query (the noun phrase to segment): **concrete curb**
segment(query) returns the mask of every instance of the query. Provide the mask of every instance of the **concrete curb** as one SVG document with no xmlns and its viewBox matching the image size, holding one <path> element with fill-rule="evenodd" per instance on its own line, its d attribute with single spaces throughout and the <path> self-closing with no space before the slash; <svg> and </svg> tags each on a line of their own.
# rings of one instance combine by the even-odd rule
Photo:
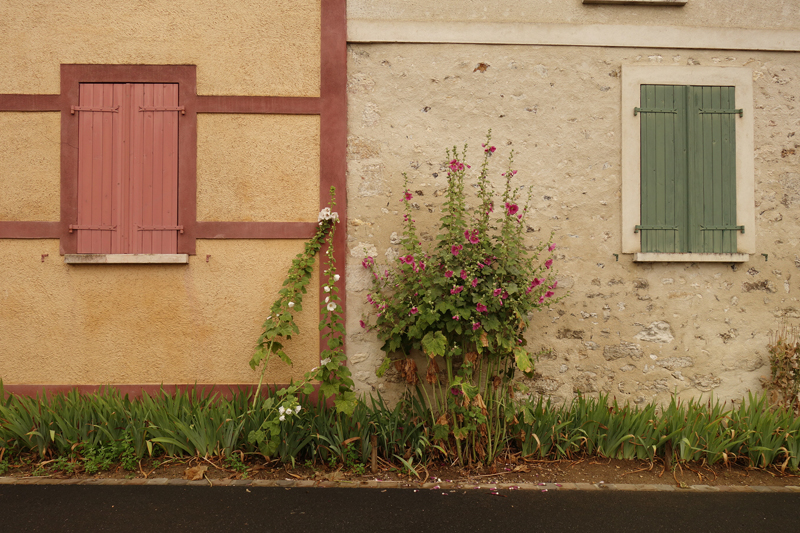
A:
<svg viewBox="0 0 800 533">
<path fill-rule="evenodd" d="M 729 492 L 742 493 L 800 493 L 800 486 L 732 486 L 689 485 L 685 488 L 670 485 L 648 484 L 566 483 L 519 483 L 441 482 L 419 484 L 377 480 L 357 481 L 269 480 L 235 480 L 225 479 L 194 481 L 182 479 L 155 478 L 147 479 L 140 478 L 128 479 L 106 478 L 74 479 L 53 479 L 42 477 L 0 477 L 0 485 L 91 485 L 114 486 L 141 486 L 154 485 L 216 487 L 250 487 L 254 488 L 269 487 L 290 489 L 295 488 L 401 489 L 452 491 L 457 490 L 486 490 L 494 492 L 509 490 L 538 491 L 542 492 L 555 491 L 576 491 L 617 492 L 624 491 L 661 492 L 683 492 L 688 494 Z"/>
</svg>

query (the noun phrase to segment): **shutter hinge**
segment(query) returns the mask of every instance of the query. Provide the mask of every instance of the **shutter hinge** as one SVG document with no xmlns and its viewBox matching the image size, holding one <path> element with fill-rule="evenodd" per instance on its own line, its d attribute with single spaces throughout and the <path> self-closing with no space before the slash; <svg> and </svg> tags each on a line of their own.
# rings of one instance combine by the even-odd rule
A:
<svg viewBox="0 0 800 533">
<path fill-rule="evenodd" d="M 107 226 L 93 225 L 72 225 L 72 224 L 68 226 L 70 234 L 75 230 L 89 230 L 110 231 L 116 231 L 116 225 Z"/>
<path fill-rule="evenodd" d="M 119 113 L 119 105 L 112 108 L 95 107 L 83 106 L 70 106 L 70 113 L 74 115 L 75 111 L 103 112 L 108 112 Z"/>
<path fill-rule="evenodd" d="M 143 226 L 136 224 L 137 231 L 179 231 L 182 235 L 184 232 L 184 226 Z"/>
<path fill-rule="evenodd" d="M 185 106 L 163 107 L 147 107 L 139 106 L 139 112 L 152 111 L 180 111 L 185 116 Z"/>
<path fill-rule="evenodd" d="M 718 110 L 710 109 L 702 109 L 698 109 L 700 114 L 737 114 L 741 117 L 743 117 L 743 109 L 722 109 Z"/>
<path fill-rule="evenodd" d="M 678 231 L 678 226 L 664 226 L 658 225 L 650 226 L 636 225 L 633 233 L 637 233 L 641 230 L 667 230 Z"/>
<path fill-rule="evenodd" d="M 745 233 L 745 229 L 744 225 L 738 226 L 704 226 L 700 225 L 701 231 L 725 230 L 734 231 L 739 231 L 743 234 Z"/>
<path fill-rule="evenodd" d="M 639 113 L 669 113 L 676 114 L 678 110 L 674 109 L 650 108 L 645 108 L 635 107 L 634 110 L 634 117 Z"/>
</svg>

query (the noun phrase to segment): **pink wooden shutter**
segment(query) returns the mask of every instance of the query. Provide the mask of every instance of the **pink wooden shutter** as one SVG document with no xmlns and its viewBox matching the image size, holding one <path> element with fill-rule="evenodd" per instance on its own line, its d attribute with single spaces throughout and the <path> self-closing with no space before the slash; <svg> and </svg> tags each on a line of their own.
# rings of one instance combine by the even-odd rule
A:
<svg viewBox="0 0 800 533">
<path fill-rule="evenodd" d="M 178 121 L 178 84 L 81 84 L 79 119 L 78 224 L 78 253 L 177 253 Z"/>
<path fill-rule="evenodd" d="M 174 110 L 178 105 L 178 84 L 133 84 L 131 103 L 131 153 L 130 175 L 131 253 L 177 253 L 177 227 L 178 169 L 177 165 L 178 129 L 178 112 Z"/>
<path fill-rule="evenodd" d="M 123 145 L 123 123 L 120 108 L 123 93 L 121 85 L 103 84 L 80 84 L 79 136 L 78 209 L 77 240 L 78 253 L 120 253 L 118 232 L 122 169 L 120 158 Z"/>
</svg>

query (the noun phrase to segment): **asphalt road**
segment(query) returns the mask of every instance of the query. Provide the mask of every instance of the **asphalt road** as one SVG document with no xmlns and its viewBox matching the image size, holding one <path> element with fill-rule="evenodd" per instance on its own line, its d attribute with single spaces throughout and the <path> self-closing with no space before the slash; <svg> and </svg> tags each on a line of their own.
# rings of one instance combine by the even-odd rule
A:
<svg viewBox="0 0 800 533">
<path fill-rule="evenodd" d="M 502 491 L 501 497 L 484 490 L 449 490 L 294 488 L 241 487 L 0 485 L 0 532 L 156 531 L 163 532 L 249 531 L 292 532 L 310 530 L 354 532 L 482 532 L 493 531 L 580 532 L 723 532 L 800 531 L 800 493 L 701 493 L 613 491 Z"/>
</svg>

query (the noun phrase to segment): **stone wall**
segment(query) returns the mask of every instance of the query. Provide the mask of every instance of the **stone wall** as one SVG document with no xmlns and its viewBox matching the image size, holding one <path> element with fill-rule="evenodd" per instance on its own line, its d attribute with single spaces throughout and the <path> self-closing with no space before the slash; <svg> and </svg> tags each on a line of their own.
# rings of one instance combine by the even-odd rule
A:
<svg viewBox="0 0 800 533">
<path fill-rule="evenodd" d="M 348 352 L 359 388 L 397 394 L 400 387 L 377 380 L 373 372 L 383 356 L 373 335 L 358 328 L 370 283 L 359 263 L 366 253 L 387 262 L 395 257 L 402 217 L 399 204 L 403 171 L 411 178 L 418 224 L 427 240 L 435 236 L 442 190 L 445 185 L 444 148 L 470 142 L 473 163 L 479 160 L 479 145 L 490 127 L 498 150 L 492 167 L 498 188 L 504 159 L 513 148 L 519 183 L 533 190 L 533 215 L 528 222 L 531 240 L 545 238 L 554 229 L 558 246 L 559 289 L 570 294 L 561 304 L 534 317 L 527 338 L 533 349 L 546 351 L 537 364 L 537 378 L 529 382 L 533 391 L 563 402 L 578 392 L 605 392 L 627 401 L 667 400 L 673 391 L 682 396 L 714 395 L 728 401 L 760 388 L 759 376 L 768 374 L 767 334 L 784 320 L 800 319 L 797 280 L 800 257 L 797 252 L 800 181 L 798 170 L 800 118 L 796 105 L 800 57 L 795 53 L 548 46 L 501 46 L 458 44 L 351 44 L 349 49 L 348 244 Z M 746 263 L 635 263 L 621 249 L 620 115 L 620 78 L 623 65 L 737 66 L 751 68 L 754 80 L 756 251 Z"/>
</svg>

